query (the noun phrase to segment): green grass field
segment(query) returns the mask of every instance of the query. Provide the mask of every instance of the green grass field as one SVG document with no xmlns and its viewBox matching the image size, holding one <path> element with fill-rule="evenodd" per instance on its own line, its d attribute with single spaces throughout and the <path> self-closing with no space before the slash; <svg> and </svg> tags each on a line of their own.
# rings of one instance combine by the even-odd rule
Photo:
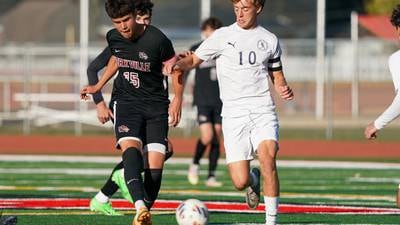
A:
<svg viewBox="0 0 400 225">
<path fill-rule="evenodd" d="M 360 168 L 331 168 L 322 166 L 326 168 L 312 167 L 312 161 L 293 167 L 289 161 L 279 166 L 279 172 L 281 184 L 281 204 L 305 205 L 354 206 L 388 208 L 395 208 L 395 194 L 399 180 L 400 165 L 395 164 L 376 170 L 374 164 Z M 91 198 L 103 184 L 112 168 L 113 163 L 79 162 L 32 162 L 0 161 L 0 204 L 4 199 L 47 198 Z M 244 202 L 244 192 L 236 192 L 231 184 L 224 164 L 220 164 L 217 176 L 225 184 L 221 188 L 209 188 L 204 185 L 192 186 L 186 181 L 186 172 L 188 165 L 184 163 L 174 163 L 170 161 L 166 166 L 163 179 L 162 188 L 159 199 L 166 200 L 183 200 L 189 198 L 195 198 L 206 201 Z M 26 209 L 11 208 L 2 210 L 3 215 L 18 215 L 18 225 L 88 225 L 131 224 L 133 211 L 124 210 L 125 215 L 118 217 L 110 217 L 94 214 L 87 209 Z M 280 215 L 280 224 L 400 224 L 400 215 L 396 214 L 309 214 L 301 213 L 286 213 Z M 264 220 L 264 213 L 240 213 L 210 212 L 210 224 L 262 224 Z M 174 211 L 155 211 L 153 217 L 154 225 L 176 224 Z M 206 178 L 207 165 L 202 165 L 202 180 Z M 122 198 L 118 192 L 114 198 Z M 352 165 L 351 161 L 345 165 Z"/>
</svg>

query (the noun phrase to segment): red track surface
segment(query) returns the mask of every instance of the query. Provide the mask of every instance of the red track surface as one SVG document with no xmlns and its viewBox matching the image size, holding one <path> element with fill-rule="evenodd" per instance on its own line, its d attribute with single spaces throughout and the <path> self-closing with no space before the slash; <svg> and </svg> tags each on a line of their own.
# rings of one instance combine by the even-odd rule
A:
<svg viewBox="0 0 400 225">
<path fill-rule="evenodd" d="M 5 136 L 0 136 L 0 154 L 28 154 L 79 155 L 118 155 L 121 153 L 114 149 L 114 138 L 107 136 L 85 136 L 81 137 L 69 136 Z M 354 141 L 346 141 L 342 142 L 336 141 L 320 141 L 284 140 L 280 142 L 281 148 L 279 155 L 281 157 L 319 158 L 344 158 L 348 159 L 355 158 L 371 159 L 384 158 L 400 158 L 400 142 L 389 143 Z M 190 155 L 195 147 L 196 139 L 182 139 L 171 139 L 174 146 L 174 151 L 179 155 Z"/>
<path fill-rule="evenodd" d="M 25 209 L 88 209 L 90 199 L 0 199 L 0 208 Z M 293 205 L 287 204 L 281 204 L 279 208 L 279 213 L 320 213 L 343 214 L 400 214 L 400 209 L 383 208 L 361 207 L 330 206 Z M 264 206 L 262 205 L 255 210 L 249 210 L 246 204 L 241 203 L 223 202 L 204 202 L 210 211 L 231 212 L 239 212 L 260 213 L 264 212 Z M 175 210 L 181 202 L 179 201 L 174 201 L 160 200 L 155 203 L 153 210 Z M 112 203 L 114 208 L 121 209 L 132 209 L 132 204 L 124 200 L 114 200 Z"/>
</svg>

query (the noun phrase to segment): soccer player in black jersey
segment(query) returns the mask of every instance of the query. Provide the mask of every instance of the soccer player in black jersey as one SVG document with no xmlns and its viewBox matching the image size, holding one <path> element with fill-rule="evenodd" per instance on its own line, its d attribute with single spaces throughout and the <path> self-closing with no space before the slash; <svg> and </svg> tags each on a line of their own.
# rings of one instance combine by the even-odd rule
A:
<svg viewBox="0 0 400 225">
<path fill-rule="evenodd" d="M 83 87 L 81 91 L 81 98 L 86 99 L 88 94 L 97 93 L 118 70 L 118 75 L 115 80 L 112 96 L 115 134 L 117 139 L 117 146 L 123 150 L 122 156 L 124 171 L 124 178 L 135 205 L 137 212 L 133 221 L 134 225 L 151 224 L 151 216 L 149 210 L 157 197 L 160 187 L 167 143 L 168 125 L 175 126 L 179 123 L 182 103 L 182 71 L 175 71 L 172 77 L 175 95 L 170 105 L 168 98 L 167 80 L 162 71 L 171 72 L 172 65 L 176 62 L 175 53 L 170 40 L 159 30 L 151 25 L 147 26 L 135 23 L 135 7 L 131 0 L 106 0 L 106 10 L 116 29 L 107 32 L 107 41 L 113 55 L 110 59 L 104 74 L 96 85 Z M 143 154 L 147 154 L 147 161 L 143 165 Z M 145 167 L 144 176 L 144 181 L 141 175 L 141 170 Z"/>
<path fill-rule="evenodd" d="M 222 103 L 219 96 L 219 89 L 216 71 L 215 60 L 210 60 L 202 63 L 199 67 L 195 69 L 194 104 L 197 108 L 198 114 L 198 122 L 201 136 L 197 142 L 195 153 L 193 159 L 193 164 L 189 166 L 188 179 L 192 185 L 196 185 L 199 180 L 199 162 L 205 151 L 208 146 L 210 147 L 209 158 L 209 164 L 208 177 L 205 183 L 208 186 L 217 187 L 222 186 L 222 183 L 217 181 L 215 177 L 215 173 L 220 152 L 220 142 L 222 134 L 221 120 L 222 122 L 221 111 Z M 201 31 L 203 38 L 208 38 L 214 31 L 222 26 L 222 22 L 216 18 L 212 17 L 204 21 L 201 26 Z M 200 46 L 201 42 L 192 46 L 190 50 L 193 52 Z"/>
<path fill-rule="evenodd" d="M 115 211 L 109 201 L 112 195 L 116 193 L 120 188 L 122 196 L 131 202 L 133 201 L 131 197 L 124 181 L 118 177 L 123 167 L 123 163 L 121 161 L 112 171 L 111 175 L 98 193 L 90 200 L 90 210 L 104 214 L 113 216 L 122 215 L 121 213 Z M 90 64 L 87 70 L 87 74 L 90 85 L 95 85 L 98 81 L 98 74 L 107 64 L 112 55 L 109 47 L 107 46 Z M 142 24 L 149 25 L 151 22 L 153 3 L 147 0 L 142 0 L 136 2 L 136 22 Z M 92 96 L 96 105 L 97 115 L 100 122 L 104 124 L 110 120 L 113 116 L 112 109 L 107 107 L 102 95 L 101 90 Z M 166 160 L 173 155 L 173 150 L 172 145 L 169 140 L 166 155 Z"/>
</svg>

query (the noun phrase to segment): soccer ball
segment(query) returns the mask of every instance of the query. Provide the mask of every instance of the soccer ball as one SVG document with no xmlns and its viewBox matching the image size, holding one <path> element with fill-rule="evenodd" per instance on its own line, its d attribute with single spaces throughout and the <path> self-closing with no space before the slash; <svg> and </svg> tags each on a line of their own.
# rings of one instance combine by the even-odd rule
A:
<svg viewBox="0 0 400 225">
<path fill-rule="evenodd" d="M 209 218 L 208 210 L 204 203 L 199 200 L 195 199 L 188 199 L 180 204 L 176 210 L 176 219 L 179 225 L 204 225 L 208 224 L 208 216 Z"/>
</svg>

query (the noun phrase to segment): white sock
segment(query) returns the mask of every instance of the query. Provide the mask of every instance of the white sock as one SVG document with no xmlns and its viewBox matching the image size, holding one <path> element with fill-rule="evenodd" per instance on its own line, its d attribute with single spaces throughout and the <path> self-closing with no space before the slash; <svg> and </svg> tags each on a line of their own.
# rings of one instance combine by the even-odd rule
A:
<svg viewBox="0 0 400 225">
<path fill-rule="evenodd" d="M 139 212 L 139 209 L 143 207 L 146 207 L 144 201 L 143 200 L 139 200 L 137 201 L 136 201 L 134 205 L 135 205 L 136 211 Z"/>
<path fill-rule="evenodd" d="M 277 221 L 278 209 L 279 201 L 279 197 L 270 197 L 264 196 L 265 207 L 266 213 L 266 225 L 276 225 Z"/>
<path fill-rule="evenodd" d="M 257 185 L 258 185 L 259 181 L 257 177 L 254 173 L 250 172 L 250 186 L 253 187 Z"/>
<path fill-rule="evenodd" d="M 95 198 L 101 203 L 107 203 L 109 201 L 109 197 L 104 194 L 100 191 L 96 194 Z"/>
</svg>

